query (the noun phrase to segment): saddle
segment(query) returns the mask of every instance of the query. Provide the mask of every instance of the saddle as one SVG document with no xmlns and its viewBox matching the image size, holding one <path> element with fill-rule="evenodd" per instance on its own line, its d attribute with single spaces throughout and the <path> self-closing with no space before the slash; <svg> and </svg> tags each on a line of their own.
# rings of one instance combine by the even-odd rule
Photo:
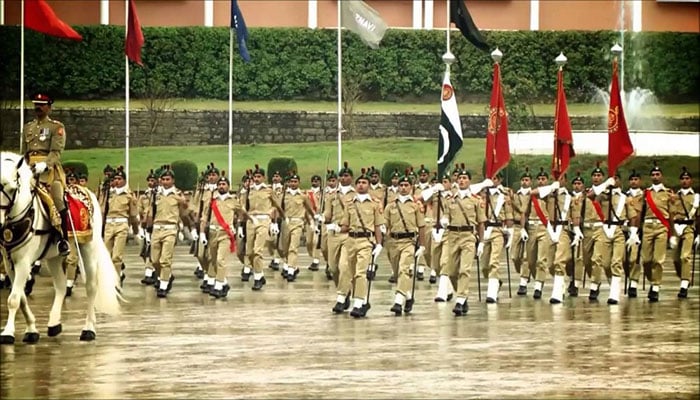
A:
<svg viewBox="0 0 700 400">
<path fill-rule="evenodd" d="M 67 231 L 68 235 L 76 238 L 79 244 L 88 243 L 92 238 L 92 227 L 91 222 L 94 212 L 93 205 L 90 198 L 88 189 L 78 185 L 71 185 L 67 187 L 65 192 L 66 202 L 72 222 L 72 224 L 68 223 Z"/>
</svg>

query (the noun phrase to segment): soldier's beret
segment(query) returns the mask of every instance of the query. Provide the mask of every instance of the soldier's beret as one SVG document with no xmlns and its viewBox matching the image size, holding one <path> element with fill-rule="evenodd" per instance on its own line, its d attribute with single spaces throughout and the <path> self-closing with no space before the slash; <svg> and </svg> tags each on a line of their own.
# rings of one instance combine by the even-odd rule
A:
<svg viewBox="0 0 700 400">
<path fill-rule="evenodd" d="M 580 172 L 577 172 L 577 174 L 572 180 L 572 184 L 575 183 L 580 182 L 578 183 L 583 183 L 583 180 L 580 174 Z"/>
<path fill-rule="evenodd" d="M 265 170 L 262 168 L 257 164 L 255 164 L 255 168 L 252 171 L 252 175 L 254 175 L 258 174 L 264 176 L 265 176 Z"/>
<path fill-rule="evenodd" d="M 685 166 L 683 166 L 682 169 L 682 171 L 679 177 L 679 179 L 688 178 L 692 178 L 691 174 L 689 172 Z"/>
<path fill-rule="evenodd" d="M 327 170 L 326 177 L 326 179 L 337 179 L 338 176 L 337 175 L 334 170 Z"/>
<path fill-rule="evenodd" d="M 104 173 L 110 173 L 114 172 L 114 169 L 108 164 L 104 167 L 103 172 Z"/>
<path fill-rule="evenodd" d="M 289 175 L 286 177 L 286 181 L 292 180 L 293 179 L 300 180 L 300 178 L 298 174 L 294 171 L 290 171 Z"/>
<path fill-rule="evenodd" d="M 422 163 L 419 170 L 418 169 L 418 174 L 424 174 L 422 173 L 428 174 L 430 173 L 429 169 L 427 169 Z"/>
<path fill-rule="evenodd" d="M 634 178 L 641 178 L 641 176 L 637 171 L 633 169 L 631 173 L 630 174 L 628 179 L 630 180 Z"/>
<path fill-rule="evenodd" d="M 400 178 L 401 176 L 401 175 L 398 170 L 399 169 L 395 169 L 391 176 L 392 180 L 394 178 Z"/>
<path fill-rule="evenodd" d="M 541 166 L 539 173 L 537 174 L 537 178 L 542 177 L 550 178 L 547 172 Z"/>
<path fill-rule="evenodd" d="M 532 179 L 532 175 L 530 174 L 529 167 L 527 167 L 526 166 L 525 171 L 521 176 L 521 179 L 525 178 L 529 178 Z"/>
<path fill-rule="evenodd" d="M 352 176 L 354 175 L 352 169 L 349 168 L 348 163 L 349 162 L 345 161 L 342 168 L 338 171 L 338 176 L 346 174 Z"/>
<path fill-rule="evenodd" d="M 152 179 L 156 179 L 156 174 L 155 174 L 153 169 L 152 168 L 146 178 L 147 180 Z"/>
<path fill-rule="evenodd" d="M 281 174 L 279 170 L 275 170 L 272 175 L 274 176 L 276 175 L 281 177 Z"/>
<path fill-rule="evenodd" d="M 321 176 L 317 175 L 313 175 L 311 178 L 311 181 L 317 180 L 319 181 L 321 180 Z"/>
<path fill-rule="evenodd" d="M 406 169 L 405 173 L 399 177 L 398 183 L 411 183 L 411 179 L 409 175 L 410 171 L 410 169 Z"/>
<path fill-rule="evenodd" d="M 162 170 L 160 174 L 161 179 L 162 178 L 168 176 L 172 177 L 174 180 L 175 176 L 174 173 L 172 170 L 170 165 L 165 165 Z"/>
<path fill-rule="evenodd" d="M 592 170 L 591 175 L 592 176 L 595 174 L 604 174 L 603 170 L 600 167 L 600 162 L 597 162 L 596 165 L 596 167 Z"/>
<path fill-rule="evenodd" d="M 119 166 L 114 172 L 112 176 L 112 178 L 120 177 L 125 180 L 126 180 L 126 174 L 123 166 Z"/>
<path fill-rule="evenodd" d="M 230 185 L 229 179 L 225 176 L 225 175 L 222 171 L 222 173 L 218 180 L 217 179 L 217 184 L 223 182 Z"/>
<path fill-rule="evenodd" d="M 373 166 L 371 166 L 369 170 L 368 176 L 369 175 L 380 175 L 380 170 L 377 169 Z"/>
<path fill-rule="evenodd" d="M 218 175 L 220 174 L 220 170 L 216 167 L 215 166 L 213 162 L 211 162 L 207 167 L 207 168 L 205 171 L 206 175 L 212 174 L 213 173 Z"/>
<path fill-rule="evenodd" d="M 82 179 L 87 180 L 88 178 L 87 174 L 85 173 L 79 173 L 78 175 L 78 179 Z"/>
<path fill-rule="evenodd" d="M 465 165 L 466 164 L 462 163 L 458 165 L 460 166 L 453 172 L 456 172 L 458 176 L 466 175 L 470 180 L 471 179 L 471 175 L 470 171 L 467 170 Z"/>
<path fill-rule="evenodd" d="M 656 161 L 654 161 L 653 164 L 653 166 L 650 171 L 650 175 L 655 172 L 663 173 L 660 167 L 658 165 Z"/>
<path fill-rule="evenodd" d="M 369 182 L 369 177 L 367 173 L 368 171 L 364 168 L 361 169 L 361 174 L 355 179 L 355 183 L 356 183 L 361 180 L 365 180 Z"/>
<path fill-rule="evenodd" d="M 35 104 L 46 104 L 50 105 L 54 102 L 52 98 L 47 94 L 44 92 L 40 92 L 33 94 L 31 97 L 31 101 Z"/>
<path fill-rule="evenodd" d="M 72 170 L 74 169 L 68 169 L 64 172 L 66 172 L 66 178 L 71 178 L 78 179 L 78 175 Z"/>
</svg>

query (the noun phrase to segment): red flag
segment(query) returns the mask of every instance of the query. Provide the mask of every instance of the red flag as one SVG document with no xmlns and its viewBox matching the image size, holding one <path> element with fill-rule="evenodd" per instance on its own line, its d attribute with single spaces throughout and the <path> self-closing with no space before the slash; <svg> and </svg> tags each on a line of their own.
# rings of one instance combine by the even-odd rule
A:
<svg viewBox="0 0 700 400">
<path fill-rule="evenodd" d="M 145 41 L 134 3 L 134 0 L 129 0 L 129 10 L 127 32 L 125 43 L 125 52 L 129 60 L 139 65 L 143 66 L 141 58 L 141 50 Z"/>
<path fill-rule="evenodd" d="M 567 108 L 566 98 L 563 83 L 563 69 L 558 70 L 558 78 L 557 95 L 554 126 L 554 146 L 551 171 L 554 179 L 556 180 L 567 171 L 570 161 L 575 155 L 573 144 L 573 139 L 571 126 Z"/>
<path fill-rule="evenodd" d="M 616 57 L 613 62 L 612 82 L 610 92 L 610 101 L 608 115 L 608 131 L 609 135 L 608 146 L 608 175 L 613 176 L 619 165 L 623 163 L 626 159 L 634 153 L 634 149 L 629 134 L 624 115 L 618 80 L 618 63 Z"/>
<path fill-rule="evenodd" d="M 486 178 L 492 178 L 502 169 L 507 165 L 510 159 L 510 153 L 508 137 L 508 122 L 502 90 L 499 64 L 495 62 L 492 92 L 486 141 Z"/>
<path fill-rule="evenodd" d="M 26 27 L 31 29 L 48 35 L 81 41 L 83 37 L 75 31 L 67 24 L 57 17 L 51 7 L 47 4 L 45 0 L 25 0 L 25 14 L 24 23 Z"/>
</svg>

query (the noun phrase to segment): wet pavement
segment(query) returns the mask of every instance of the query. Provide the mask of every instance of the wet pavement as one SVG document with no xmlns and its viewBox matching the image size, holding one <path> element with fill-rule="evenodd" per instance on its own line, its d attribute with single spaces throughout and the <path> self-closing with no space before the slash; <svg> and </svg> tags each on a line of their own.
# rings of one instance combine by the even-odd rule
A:
<svg viewBox="0 0 700 400">
<path fill-rule="evenodd" d="M 563 305 L 551 306 L 548 301 L 551 285 L 545 287 L 543 300 L 515 296 L 510 300 L 505 284 L 498 305 L 478 304 L 475 290 L 469 299 L 470 309 L 466 317 L 454 318 L 451 303 L 433 303 L 436 287 L 426 280 L 418 283 L 417 301 L 411 316 L 396 317 L 388 311 L 394 301 L 386 263 L 380 264 L 379 277 L 372 289 L 371 308 L 366 319 L 355 320 L 348 316 L 331 314 L 336 292 L 322 270 L 314 273 L 304 268 L 295 282 L 289 283 L 266 268 L 268 283 L 260 293 L 251 291 L 252 282 L 240 282 L 238 260 L 228 275 L 232 290 L 224 301 L 200 293 L 198 280 L 192 274 L 195 264 L 185 245 L 176 247 L 174 288 L 166 300 L 156 298 L 154 289 L 139 284 L 143 272 L 136 245 L 127 247 L 125 293 L 128 302 L 119 317 L 98 316 L 97 341 L 88 343 L 78 341 L 84 318 L 85 291 L 81 284 L 65 302 L 62 335 L 50 339 L 45 332 L 53 292 L 49 276 L 39 277 L 30 300 L 42 337 L 36 346 L 20 343 L 25 323 L 20 313 L 17 322 L 17 345 L 0 347 L 0 398 L 368 398 L 598 398 L 698 398 L 700 394 L 700 300 L 697 286 L 690 289 L 688 300 L 677 300 L 678 281 L 671 265 L 666 265 L 660 303 L 650 304 L 644 295 L 634 300 L 623 296 L 620 305 L 607 306 L 607 285 L 602 289 L 599 303 L 590 303 L 586 297 L 566 298 Z M 2 325 L 7 317 L 7 290 L 0 292 Z M 303 249 L 302 266 L 311 262 Z"/>
</svg>

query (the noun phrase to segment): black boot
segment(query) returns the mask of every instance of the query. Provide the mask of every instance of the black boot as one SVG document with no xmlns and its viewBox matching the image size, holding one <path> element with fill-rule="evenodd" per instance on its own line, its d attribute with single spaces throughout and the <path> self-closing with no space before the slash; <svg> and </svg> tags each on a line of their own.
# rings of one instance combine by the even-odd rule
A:
<svg viewBox="0 0 700 400">
<path fill-rule="evenodd" d="M 70 247 L 67 239 L 68 237 L 67 231 L 67 227 L 69 223 L 68 218 L 68 211 L 69 210 L 65 209 L 60 212 L 61 222 L 61 233 L 62 237 L 60 239 L 58 243 L 58 250 L 60 256 L 67 256 L 70 252 Z"/>
</svg>

